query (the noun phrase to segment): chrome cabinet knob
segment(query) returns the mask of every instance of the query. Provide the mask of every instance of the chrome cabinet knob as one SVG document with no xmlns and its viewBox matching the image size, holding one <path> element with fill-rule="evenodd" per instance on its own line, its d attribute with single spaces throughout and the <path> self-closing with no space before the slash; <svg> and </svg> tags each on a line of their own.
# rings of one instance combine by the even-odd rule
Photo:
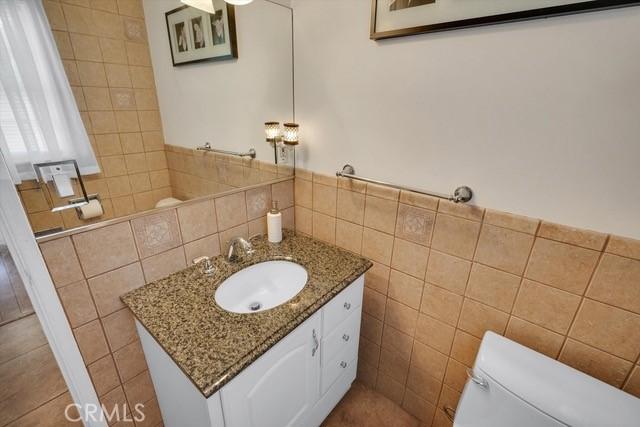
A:
<svg viewBox="0 0 640 427">
<path fill-rule="evenodd" d="M 196 264 L 202 264 L 203 266 L 203 273 L 207 275 L 212 275 L 215 271 L 211 258 L 207 256 L 203 256 L 192 259 L 192 263 L 195 265 Z"/>
<path fill-rule="evenodd" d="M 342 338 L 345 342 L 349 341 L 350 337 L 348 334 L 344 334 L 342 337 Z"/>
<path fill-rule="evenodd" d="M 344 304 L 344 308 L 347 310 L 349 310 L 351 306 L 352 305 L 348 302 L 345 302 Z"/>
<path fill-rule="evenodd" d="M 340 365 L 343 369 L 347 367 L 347 363 L 345 361 L 341 361 L 340 364 Z"/>
</svg>

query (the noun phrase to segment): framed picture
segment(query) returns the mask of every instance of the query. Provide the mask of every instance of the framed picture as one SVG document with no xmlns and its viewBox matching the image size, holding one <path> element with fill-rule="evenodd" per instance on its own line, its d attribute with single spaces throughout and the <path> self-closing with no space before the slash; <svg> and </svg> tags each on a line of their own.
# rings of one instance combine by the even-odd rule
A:
<svg viewBox="0 0 640 427">
<path fill-rule="evenodd" d="M 640 0 L 475 0 L 468 1 L 450 0 L 372 0 L 370 38 L 374 40 L 491 24 L 539 18 L 552 16 L 628 6 L 640 4 Z"/>
<path fill-rule="evenodd" d="M 224 60 L 238 57 L 235 20 L 234 6 L 220 0 L 214 2 L 216 12 L 212 14 L 186 5 L 165 13 L 169 41 L 173 65 L 176 66 L 198 62 Z"/>
</svg>

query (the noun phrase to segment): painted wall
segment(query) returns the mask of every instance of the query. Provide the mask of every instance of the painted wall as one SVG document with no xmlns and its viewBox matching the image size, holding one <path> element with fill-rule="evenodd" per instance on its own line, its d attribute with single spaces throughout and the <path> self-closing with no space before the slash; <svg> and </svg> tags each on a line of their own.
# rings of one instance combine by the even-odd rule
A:
<svg viewBox="0 0 640 427">
<path fill-rule="evenodd" d="M 640 7 L 629 8 L 395 39 L 379 42 L 369 40 L 370 0 L 295 0 L 295 50 L 297 119 L 301 126 L 302 167 L 331 174 L 350 161 L 361 175 L 448 193 L 461 184 L 473 187 L 479 205 L 586 228 L 638 238 L 640 234 L 640 166 L 640 87 L 637 83 L 640 69 Z"/>
<path fill-rule="evenodd" d="M 185 65 L 177 67 L 172 66 L 165 16 L 165 12 L 182 5 L 179 0 L 144 0 L 146 22 L 166 143 L 191 148 L 209 141 L 216 148 L 240 151 L 245 151 L 252 147 L 256 149 L 258 160 L 269 160 L 273 159 L 273 151 L 264 139 L 264 122 L 272 120 L 283 122 L 291 120 L 293 115 L 292 98 L 293 87 L 292 82 L 291 12 L 288 8 L 262 0 L 257 0 L 246 6 L 236 7 L 236 18 L 239 59 Z"/>
</svg>

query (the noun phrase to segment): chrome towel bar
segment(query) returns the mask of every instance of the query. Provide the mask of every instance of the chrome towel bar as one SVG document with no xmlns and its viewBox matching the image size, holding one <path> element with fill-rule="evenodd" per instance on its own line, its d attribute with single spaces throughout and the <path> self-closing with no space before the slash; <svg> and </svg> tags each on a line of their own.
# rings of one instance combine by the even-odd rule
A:
<svg viewBox="0 0 640 427">
<path fill-rule="evenodd" d="M 453 195 L 449 195 L 427 191 L 412 187 L 399 185 L 382 181 L 362 177 L 355 175 L 355 168 L 348 164 L 343 167 L 342 171 L 336 172 L 336 176 L 357 180 L 380 185 L 392 187 L 397 189 L 404 190 L 439 198 L 448 200 L 457 203 L 465 203 L 471 200 L 473 196 L 473 191 L 468 186 L 461 186 L 455 189 Z"/>
<path fill-rule="evenodd" d="M 196 150 L 204 151 L 236 156 L 241 157 L 249 157 L 255 159 L 256 155 L 256 151 L 252 148 L 247 152 L 245 153 L 225 150 L 217 149 L 212 148 L 210 143 L 206 142 L 202 147 L 196 147 Z"/>
</svg>

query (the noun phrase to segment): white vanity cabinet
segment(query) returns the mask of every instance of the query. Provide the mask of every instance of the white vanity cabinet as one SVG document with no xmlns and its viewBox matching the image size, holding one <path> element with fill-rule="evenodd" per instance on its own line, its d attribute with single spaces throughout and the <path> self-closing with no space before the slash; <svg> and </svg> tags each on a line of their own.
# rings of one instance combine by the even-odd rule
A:
<svg viewBox="0 0 640 427">
<path fill-rule="evenodd" d="M 205 398 L 141 324 L 137 326 L 166 427 L 255 427 L 318 426 L 336 405 L 350 387 L 356 374 L 364 275 L 360 277 L 241 372 L 209 398 Z"/>
</svg>

